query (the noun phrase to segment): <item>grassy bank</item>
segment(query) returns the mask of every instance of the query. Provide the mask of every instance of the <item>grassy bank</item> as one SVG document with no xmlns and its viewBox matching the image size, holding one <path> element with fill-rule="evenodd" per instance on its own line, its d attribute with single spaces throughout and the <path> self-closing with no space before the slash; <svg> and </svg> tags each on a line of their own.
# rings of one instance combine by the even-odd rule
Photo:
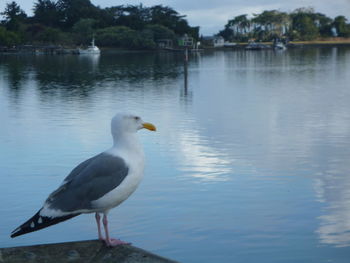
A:
<svg viewBox="0 0 350 263">
<path fill-rule="evenodd" d="M 326 39 L 320 39 L 308 41 L 292 41 L 288 42 L 291 44 L 298 45 L 350 45 L 350 38 L 328 38 Z M 240 46 L 244 46 L 248 45 L 248 42 L 240 42 L 242 43 L 237 43 L 239 47 Z M 271 45 L 274 43 L 270 42 L 259 42 L 259 43 L 267 45 Z"/>
<path fill-rule="evenodd" d="M 321 39 L 309 41 L 291 41 L 290 43 L 296 44 L 309 45 L 330 45 L 335 44 L 333 45 L 344 44 L 350 44 L 350 38 L 332 38 L 330 39 Z"/>
</svg>

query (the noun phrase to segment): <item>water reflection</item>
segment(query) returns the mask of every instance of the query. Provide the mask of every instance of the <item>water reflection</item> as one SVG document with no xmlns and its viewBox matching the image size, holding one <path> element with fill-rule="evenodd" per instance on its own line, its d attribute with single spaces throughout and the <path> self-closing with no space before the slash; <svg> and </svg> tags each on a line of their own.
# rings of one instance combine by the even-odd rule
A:
<svg viewBox="0 0 350 263">
<path fill-rule="evenodd" d="M 178 134 L 178 143 L 176 144 L 178 148 L 178 153 L 181 157 L 181 165 L 180 170 L 183 171 L 186 176 L 190 176 L 197 179 L 214 182 L 230 180 L 230 174 L 232 174 L 232 163 L 224 153 L 208 145 L 204 138 L 201 138 L 195 127 L 187 127 Z"/>
<path fill-rule="evenodd" d="M 197 90 L 194 102 L 197 121 L 202 128 L 200 138 L 216 138 L 219 142 L 211 142 L 211 148 L 198 151 L 213 152 L 223 160 L 234 160 L 234 162 L 226 161 L 224 168 L 241 166 L 250 167 L 263 177 L 267 175 L 278 177 L 286 176 L 314 178 L 316 192 L 319 200 L 325 203 L 320 217 L 316 212 L 315 219 L 321 220 L 317 232 L 322 244 L 338 246 L 350 246 L 350 185 L 349 168 L 350 114 L 348 101 L 350 93 L 348 86 L 349 76 L 347 69 L 349 65 L 349 54 L 341 48 L 296 51 L 280 54 L 272 54 L 268 51 L 264 53 L 255 52 L 247 53 L 216 54 L 212 61 L 204 65 L 199 80 L 203 86 L 201 90 Z M 212 70 L 215 60 L 215 66 L 226 70 L 225 74 Z M 223 159 L 217 152 L 227 154 Z M 220 160 L 213 160 L 216 165 L 220 164 Z M 227 88 L 227 83 L 232 83 L 231 89 Z M 211 160 L 204 160 L 204 162 L 211 164 Z M 224 169 L 223 173 L 233 173 Z"/>
<path fill-rule="evenodd" d="M 4 56 L 0 57 L 1 65 L 1 75 L 3 76 L 7 83 L 3 83 L 7 86 L 11 88 L 10 92 L 12 92 L 14 97 L 18 97 L 21 92 L 22 87 L 27 75 L 27 74 L 23 73 L 28 70 L 19 57 L 9 57 L 12 58 L 8 60 L 7 57 Z"/>
<path fill-rule="evenodd" d="M 51 56 L 47 55 L 35 56 L 1 56 L 2 69 L 9 83 L 8 88 L 15 94 L 19 95 L 21 89 L 25 86 L 23 83 L 28 80 L 35 81 L 39 92 L 44 96 L 55 96 L 59 93 L 61 97 L 87 97 L 95 93 L 95 89 L 102 89 L 106 86 L 110 86 L 112 82 L 116 89 L 125 87 L 118 86 L 118 82 L 126 80 L 131 84 L 138 84 L 142 81 L 169 79 L 174 79 L 183 74 L 182 61 L 175 54 L 169 53 L 148 53 L 128 52 L 112 53 L 112 55 L 107 52 L 100 56 L 72 56 L 68 55 L 64 56 Z"/>
<path fill-rule="evenodd" d="M 344 171 L 344 173 L 329 174 L 324 174 L 315 180 L 315 189 L 319 201 L 325 205 L 322 214 L 319 218 L 320 224 L 316 232 L 319 236 L 320 241 L 322 244 L 333 245 L 339 247 L 350 246 L 350 182 L 349 171 Z M 338 168 L 336 168 L 338 172 Z"/>
<path fill-rule="evenodd" d="M 87 67 L 91 67 L 91 69 L 93 72 L 97 70 L 98 70 L 99 66 L 100 54 L 83 54 L 79 56 L 78 55 L 79 60 L 83 61 L 83 63 L 86 63 Z"/>
<path fill-rule="evenodd" d="M 72 56 L 2 56 L 0 67 L 0 116 L 3 126 L 0 130 L 0 148 L 2 152 L 1 177 L 9 183 L 0 185 L 1 194 L 12 204 L 3 204 L 1 208 L 8 215 L 0 225 L 1 231 L 8 231 L 12 226 L 12 220 L 29 211 L 41 200 L 41 192 L 27 204 L 17 198 L 9 198 L 22 184 L 21 195 L 32 196 L 32 191 L 27 185 L 39 184 L 44 190 L 55 187 L 54 181 L 83 158 L 110 146 L 109 117 L 119 110 L 137 112 L 157 124 L 159 131 L 154 135 L 139 134 L 145 146 L 148 169 L 145 181 L 128 205 L 117 209 L 114 219 L 127 239 L 134 240 L 137 245 L 186 262 L 217 262 L 218 254 L 222 262 L 253 262 L 257 261 L 286 262 L 303 262 L 312 255 L 318 263 L 324 261 L 324 247 L 328 252 L 327 258 L 336 262 L 338 252 L 349 254 L 349 222 L 350 184 L 349 180 L 350 132 L 349 84 L 350 49 L 329 48 L 324 49 L 299 49 L 282 52 L 211 52 L 191 56 L 187 71 L 183 65 L 183 55 L 174 53 L 120 52 L 103 53 L 98 57 Z M 90 219 L 82 217 L 63 227 L 71 228 L 68 234 L 59 233 L 60 227 L 49 230 L 34 235 L 36 241 L 49 242 L 55 236 L 62 241 L 82 235 Z M 31 236 L 11 241 L 6 235 L 0 241 L 5 246 L 31 244 Z M 92 231 L 81 237 L 93 239 L 95 226 L 91 226 Z M 340 251 L 333 246 L 342 246 Z"/>
</svg>

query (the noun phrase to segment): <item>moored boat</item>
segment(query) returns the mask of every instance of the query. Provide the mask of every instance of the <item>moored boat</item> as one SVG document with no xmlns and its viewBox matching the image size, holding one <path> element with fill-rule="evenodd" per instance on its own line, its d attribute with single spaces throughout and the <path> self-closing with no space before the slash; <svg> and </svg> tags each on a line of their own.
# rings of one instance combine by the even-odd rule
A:
<svg viewBox="0 0 350 263">
<path fill-rule="evenodd" d="M 78 53 L 81 54 L 100 54 L 100 50 L 95 44 L 95 40 L 93 37 L 91 44 L 91 45 L 86 48 L 78 48 Z"/>
</svg>

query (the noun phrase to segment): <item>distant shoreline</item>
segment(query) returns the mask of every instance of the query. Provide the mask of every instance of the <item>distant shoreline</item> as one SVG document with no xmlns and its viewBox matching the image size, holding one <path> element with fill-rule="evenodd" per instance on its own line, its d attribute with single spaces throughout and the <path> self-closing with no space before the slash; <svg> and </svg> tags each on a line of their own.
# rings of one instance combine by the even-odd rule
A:
<svg viewBox="0 0 350 263">
<path fill-rule="evenodd" d="M 350 45 L 350 38 L 337 38 L 333 39 L 323 39 L 307 41 L 290 41 L 289 44 L 296 45 Z M 270 45 L 272 45 L 272 42 L 258 42 L 260 43 Z M 239 43 L 236 44 L 240 45 L 246 45 L 249 43 L 247 42 L 243 42 Z"/>
<path fill-rule="evenodd" d="M 350 38 L 337 38 L 333 39 L 323 39 L 308 41 L 289 41 L 287 45 L 287 48 L 292 48 L 313 47 L 327 47 L 346 46 L 350 46 Z M 232 46 L 226 47 L 204 47 L 204 49 L 221 50 L 239 49 L 244 48 L 250 43 L 247 42 L 239 42 Z M 273 42 L 256 42 L 262 44 L 269 46 L 273 46 Z"/>
<path fill-rule="evenodd" d="M 307 41 L 290 41 L 287 45 L 288 48 L 316 47 L 323 47 L 350 46 L 350 38 L 337 38 L 333 39 L 326 39 Z M 201 47 L 205 50 L 229 50 L 240 49 L 245 48 L 248 44 L 248 42 L 240 42 L 233 46 L 227 47 L 206 47 L 208 46 Z M 76 54 L 75 50 L 77 50 L 77 48 L 68 47 L 64 47 L 60 46 L 57 50 L 58 45 L 53 48 L 56 52 L 43 52 L 49 54 Z M 102 50 L 113 50 L 136 51 L 148 51 L 152 52 L 156 51 L 167 51 L 163 49 L 158 49 L 150 50 L 117 48 L 109 47 L 105 47 L 101 46 Z M 5 48 L 0 48 L 0 53 L 21 53 L 21 47 Z M 270 46 L 274 43 L 271 42 L 257 42 L 263 44 Z M 35 48 L 31 48 L 29 52 L 22 52 L 25 53 L 35 53 Z M 39 48 L 45 48 L 45 45 L 42 46 L 38 45 Z M 49 48 L 52 49 L 53 45 L 48 45 Z"/>
</svg>

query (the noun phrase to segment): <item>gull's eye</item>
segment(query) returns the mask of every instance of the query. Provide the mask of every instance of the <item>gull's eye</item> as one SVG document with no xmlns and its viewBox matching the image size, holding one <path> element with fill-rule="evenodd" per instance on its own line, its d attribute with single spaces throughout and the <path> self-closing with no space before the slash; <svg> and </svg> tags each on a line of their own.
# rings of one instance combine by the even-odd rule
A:
<svg viewBox="0 0 350 263">
<path fill-rule="evenodd" d="M 135 116 L 134 118 L 136 121 L 140 120 L 140 117 Z"/>
</svg>

